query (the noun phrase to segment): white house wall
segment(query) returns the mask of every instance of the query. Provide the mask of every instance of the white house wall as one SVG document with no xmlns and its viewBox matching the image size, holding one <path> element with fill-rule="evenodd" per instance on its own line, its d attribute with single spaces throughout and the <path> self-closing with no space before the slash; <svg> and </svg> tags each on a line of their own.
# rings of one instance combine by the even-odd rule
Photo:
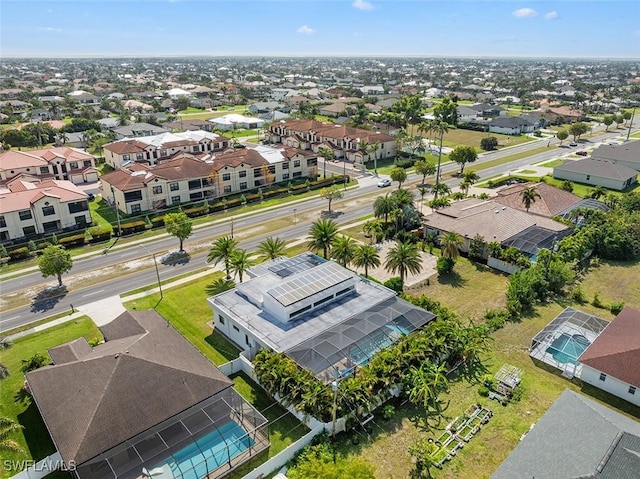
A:
<svg viewBox="0 0 640 479">
<path fill-rule="evenodd" d="M 583 364 L 580 379 L 585 382 L 597 388 L 612 394 L 637 406 L 640 406 L 640 384 L 633 395 L 629 393 L 629 389 L 630 385 L 619 380 L 607 374 L 605 381 L 600 381 L 600 376 L 601 372 L 589 366 Z"/>
<path fill-rule="evenodd" d="M 581 173 L 561 170 L 556 168 L 553 172 L 553 177 L 557 179 L 568 180 L 576 182 L 595 186 L 598 185 L 606 188 L 620 191 L 625 188 L 625 181 L 619 180 Z"/>
</svg>

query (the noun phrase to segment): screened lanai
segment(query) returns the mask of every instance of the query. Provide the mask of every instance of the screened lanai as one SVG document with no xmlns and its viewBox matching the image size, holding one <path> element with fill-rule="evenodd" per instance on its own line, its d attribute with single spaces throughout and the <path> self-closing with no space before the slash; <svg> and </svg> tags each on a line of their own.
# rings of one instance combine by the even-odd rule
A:
<svg viewBox="0 0 640 479">
<path fill-rule="evenodd" d="M 435 318 L 434 314 L 416 307 L 397 297 L 391 297 L 303 342 L 285 351 L 286 355 L 295 360 L 297 364 L 310 370 L 323 382 L 330 382 L 336 378 L 351 375 L 358 366 L 365 366 L 377 352 L 389 346 L 400 338 L 420 328 Z"/>
<path fill-rule="evenodd" d="M 530 356 L 562 371 L 568 377 L 578 376 L 581 368 L 578 360 L 580 356 L 602 332 L 609 322 L 597 317 L 572 308 L 566 308 L 561 313 L 533 338 L 530 350 Z"/>
<path fill-rule="evenodd" d="M 209 399 L 89 460 L 78 466 L 77 473 L 81 479 L 191 479 L 216 478 L 228 472 L 268 447 L 269 443 L 267 420 L 230 387 Z"/>
</svg>

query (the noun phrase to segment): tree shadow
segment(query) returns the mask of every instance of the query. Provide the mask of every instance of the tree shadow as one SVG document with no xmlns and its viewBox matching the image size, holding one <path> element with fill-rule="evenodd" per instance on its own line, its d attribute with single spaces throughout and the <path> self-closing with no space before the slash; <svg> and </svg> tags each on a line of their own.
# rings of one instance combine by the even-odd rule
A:
<svg viewBox="0 0 640 479">
<path fill-rule="evenodd" d="M 49 287 L 42 290 L 33 298 L 30 311 L 34 313 L 49 311 L 55 307 L 68 293 L 66 286 L 62 284 L 62 286 Z"/>
<path fill-rule="evenodd" d="M 438 282 L 443 285 L 448 285 L 454 288 L 460 288 L 465 287 L 468 282 L 468 280 L 464 278 L 458 273 L 455 271 L 453 271 L 444 275 L 438 275 Z"/>
<path fill-rule="evenodd" d="M 342 211 L 334 211 L 336 210 L 330 211 L 325 210 L 321 211 L 321 218 L 328 219 L 334 219 L 344 214 L 344 212 Z"/>
<path fill-rule="evenodd" d="M 189 254 L 184 251 L 176 251 L 178 252 L 173 252 L 166 255 L 161 258 L 161 263 L 165 265 L 172 266 L 183 265 L 189 263 L 191 258 Z"/>
<path fill-rule="evenodd" d="M 31 457 L 36 458 L 43 458 L 55 452 L 55 448 L 39 411 L 33 400 L 26 409 L 22 413 L 18 414 L 17 419 L 24 429 L 22 431 Z"/>
</svg>

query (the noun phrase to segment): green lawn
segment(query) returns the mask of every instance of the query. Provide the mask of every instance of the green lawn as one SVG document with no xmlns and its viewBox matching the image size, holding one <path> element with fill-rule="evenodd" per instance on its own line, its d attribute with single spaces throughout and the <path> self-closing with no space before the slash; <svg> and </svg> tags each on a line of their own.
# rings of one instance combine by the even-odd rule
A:
<svg viewBox="0 0 640 479">
<path fill-rule="evenodd" d="M 124 303 L 125 307 L 129 309 L 145 310 L 154 308 L 190 342 L 217 366 L 237 357 L 240 351 L 207 324 L 213 320 L 213 313 L 206 300 L 208 296 L 205 290 L 206 286 L 224 275 L 219 272 L 164 291 L 162 301 L 158 304 L 160 297 L 158 293 Z M 185 310 L 185 305 L 189 305 L 188 310 Z"/>
<path fill-rule="evenodd" d="M 552 168 L 560 165 L 564 163 L 565 159 L 557 159 L 549 161 L 539 164 L 538 166 L 546 167 L 548 168 Z"/>
<path fill-rule="evenodd" d="M 294 416 L 289 413 L 264 392 L 264 390 L 243 373 L 231 376 L 234 382 L 234 388 L 250 403 L 269 420 L 269 432 L 270 446 L 268 450 L 260 454 L 232 474 L 231 478 L 240 478 L 262 463 L 280 452 L 307 433 L 309 429 Z"/>
<path fill-rule="evenodd" d="M 47 350 L 51 348 L 84 336 L 88 340 L 102 338 L 101 334 L 89 317 L 84 316 L 77 319 L 25 337 L 17 339 L 9 349 L 0 351 L 0 363 L 6 365 L 11 375 L 1 382 L 0 393 L 0 416 L 9 418 L 19 423 L 24 427 L 22 431 L 11 435 L 28 454 L 23 456 L 2 451 L 4 459 L 30 459 L 39 460 L 54 452 L 55 449 L 42 419 L 36 406 L 23 392 L 24 375 L 20 370 L 21 360 L 29 358 L 36 353 L 40 353 L 48 357 Z M 12 474 L 2 468 L 1 477 L 8 477 Z"/>
<path fill-rule="evenodd" d="M 187 108 L 178 112 L 178 115 L 195 114 L 201 113 L 205 112 L 205 110 L 200 108 L 188 107 Z"/>
<path fill-rule="evenodd" d="M 535 155 L 541 153 L 545 151 L 549 151 L 548 147 L 544 146 L 530 150 L 510 155 L 481 163 L 472 164 L 465 169 L 478 172 L 489 168 L 512 162 L 519 159 L 524 158 Z"/>
</svg>

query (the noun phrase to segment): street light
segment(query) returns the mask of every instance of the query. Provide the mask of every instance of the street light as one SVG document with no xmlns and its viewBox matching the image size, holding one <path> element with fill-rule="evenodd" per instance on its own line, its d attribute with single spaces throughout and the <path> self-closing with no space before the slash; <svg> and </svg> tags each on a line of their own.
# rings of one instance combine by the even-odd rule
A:
<svg viewBox="0 0 640 479">
<path fill-rule="evenodd" d="M 230 235 L 233 240 L 234 237 L 234 217 L 231 217 L 230 230 Z"/>
</svg>

